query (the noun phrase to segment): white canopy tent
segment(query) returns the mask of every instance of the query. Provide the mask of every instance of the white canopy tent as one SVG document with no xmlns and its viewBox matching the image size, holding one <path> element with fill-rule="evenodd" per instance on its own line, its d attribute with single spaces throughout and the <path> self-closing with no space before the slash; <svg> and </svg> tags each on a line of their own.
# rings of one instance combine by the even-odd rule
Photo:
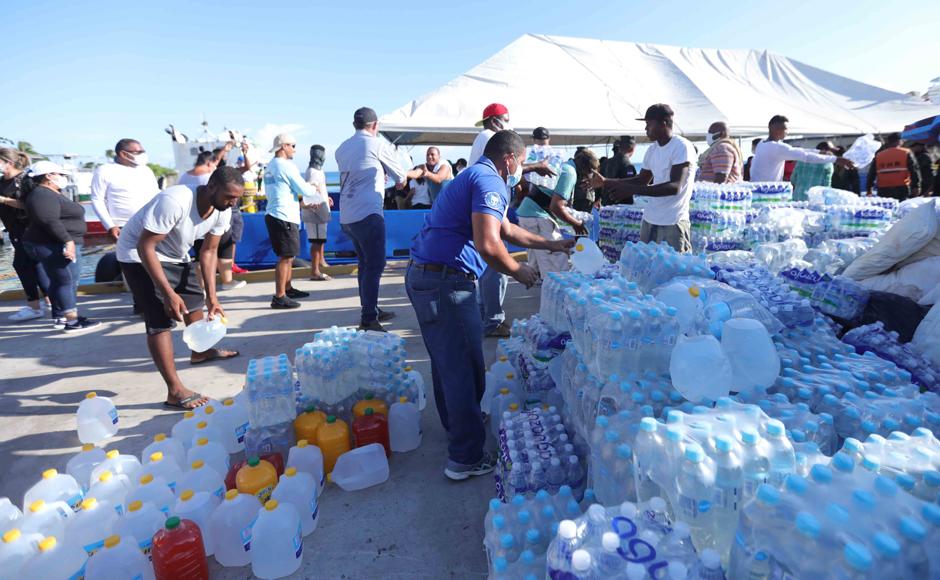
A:
<svg viewBox="0 0 940 580">
<path fill-rule="evenodd" d="M 508 107 L 513 128 L 526 135 L 539 125 L 550 129 L 553 144 L 599 144 L 616 135 L 645 135 L 643 122 L 637 120 L 651 103 L 667 102 L 675 110 L 675 128 L 686 137 L 701 137 L 713 121 L 726 121 L 733 135 L 740 137 L 766 134 L 769 117 L 779 113 L 789 117 L 791 134 L 827 136 L 901 131 L 906 124 L 940 113 L 940 106 L 842 77 L 767 51 L 682 48 L 671 46 L 540 35 L 524 35 L 467 73 L 380 118 L 380 131 L 391 140 L 405 144 L 469 145 L 479 130 L 474 125 L 487 103 L 500 102 Z"/>
</svg>

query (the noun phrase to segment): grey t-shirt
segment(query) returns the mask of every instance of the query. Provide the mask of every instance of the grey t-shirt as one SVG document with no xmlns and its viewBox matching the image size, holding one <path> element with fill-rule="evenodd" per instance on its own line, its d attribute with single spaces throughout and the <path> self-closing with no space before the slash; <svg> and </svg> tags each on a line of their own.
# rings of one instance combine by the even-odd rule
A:
<svg viewBox="0 0 940 580">
<path fill-rule="evenodd" d="M 166 238 L 156 245 L 157 258 L 162 262 L 180 263 L 191 261 L 189 254 L 195 240 L 203 237 L 208 234 L 221 235 L 230 227 L 231 217 L 231 210 L 220 211 L 215 210 L 203 221 L 198 212 L 196 201 L 196 194 L 185 185 L 177 185 L 168 188 L 156 196 L 127 222 L 121 232 L 117 246 L 117 257 L 120 262 L 131 263 L 140 263 L 137 246 L 144 230 L 157 234 L 167 234 Z"/>
</svg>

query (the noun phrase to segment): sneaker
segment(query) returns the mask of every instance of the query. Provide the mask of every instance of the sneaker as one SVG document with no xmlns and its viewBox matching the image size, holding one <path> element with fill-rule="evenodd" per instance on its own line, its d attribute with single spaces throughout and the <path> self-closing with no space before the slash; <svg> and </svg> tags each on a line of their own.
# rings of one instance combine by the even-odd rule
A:
<svg viewBox="0 0 940 580">
<path fill-rule="evenodd" d="M 473 465 L 464 465 L 448 460 L 444 473 L 450 480 L 461 481 L 467 479 L 472 476 L 478 476 L 490 473 L 495 469 L 495 461 L 488 453 L 484 453 L 483 457 L 480 461 Z"/>
<path fill-rule="evenodd" d="M 223 291 L 235 290 L 246 286 L 247 282 L 243 280 L 235 280 L 230 283 L 223 283 L 219 285 L 219 289 Z"/>
<path fill-rule="evenodd" d="M 381 309 L 378 309 L 378 318 L 377 316 L 379 322 L 385 322 L 394 319 L 396 316 L 395 312 L 385 311 Z"/>
<path fill-rule="evenodd" d="M 364 331 L 373 331 L 386 333 L 388 332 L 378 321 L 374 321 L 368 324 L 362 323 L 357 327 L 357 330 Z"/>
<path fill-rule="evenodd" d="M 232 268 L 232 272 L 236 274 L 243 274 L 248 272 L 249 271 L 241 267 L 236 264 L 233 264 Z"/>
<path fill-rule="evenodd" d="M 74 321 L 68 322 L 64 325 L 63 332 L 67 334 L 75 334 L 101 327 L 101 321 L 93 321 L 83 317 L 79 317 Z"/>
<path fill-rule="evenodd" d="M 38 309 L 34 309 L 28 306 L 24 306 L 18 311 L 9 317 L 9 320 L 15 322 L 20 322 L 37 319 L 42 317 L 46 314 L 42 307 Z"/>
<path fill-rule="evenodd" d="M 504 322 L 502 322 L 492 330 L 486 332 L 485 335 L 486 337 L 509 338 L 511 335 L 511 327 Z"/>
<path fill-rule="evenodd" d="M 292 309 L 299 308 L 301 304 L 285 295 L 281 297 L 273 297 L 271 303 L 271 309 Z"/>
<path fill-rule="evenodd" d="M 293 299 L 302 298 L 306 298 L 310 296 L 309 292 L 302 291 L 292 287 L 289 287 L 286 291 L 286 297 Z"/>
<path fill-rule="evenodd" d="M 67 319 L 63 317 L 58 318 L 53 318 L 53 328 L 57 330 L 61 330 L 65 328 Z"/>
</svg>

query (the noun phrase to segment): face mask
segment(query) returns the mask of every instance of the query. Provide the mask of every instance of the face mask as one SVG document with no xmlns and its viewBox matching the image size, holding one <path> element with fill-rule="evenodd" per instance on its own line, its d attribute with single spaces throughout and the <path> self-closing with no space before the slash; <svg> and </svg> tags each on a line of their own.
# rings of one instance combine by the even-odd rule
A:
<svg viewBox="0 0 940 580">
<path fill-rule="evenodd" d="M 507 185 L 509 188 L 513 188 L 520 183 L 522 176 L 523 171 L 522 168 L 522 164 L 518 162 L 515 172 L 507 177 Z"/>
<path fill-rule="evenodd" d="M 53 181 L 60 190 L 64 190 L 69 184 L 67 177 L 60 175 L 56 175 Z"/>
<path fill-rule="evenodd" d="M 149 162 L 149 158 L 146 152 L 141 153 L 136 155 L 131 154 L 130 156 L 134 165 L 138 167 L 145 166 Z"/>
<path fill-rule="evenodd" d="M 715 133 L 717 134 L 708 133 L 707 135 L 706 133 L 706 141 L 708 145 L 709 146 L 713 145 L 715 141 L 716 141 L 720 138 L 720 134 Z"/>
<path fill-rule="evenodd" d="M 493 118 L 493 124 L 497 131 L 502 130 L 512 130 L 512 127 L 509 121 L 505 121 L 499 118 Z"/>
</svg>

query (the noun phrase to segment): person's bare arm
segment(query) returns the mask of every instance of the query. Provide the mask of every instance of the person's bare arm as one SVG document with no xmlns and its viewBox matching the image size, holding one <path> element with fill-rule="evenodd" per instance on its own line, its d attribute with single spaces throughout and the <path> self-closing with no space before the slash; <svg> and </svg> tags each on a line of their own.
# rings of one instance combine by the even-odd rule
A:
<svg viewBox="0 0 940 580">
<path fill-rule="evenodd" d="M 218 260 L 217 252 L 221 235 L 206 234 L 198 256 L 204 286 L 206 293 L 206 306 L 208 311 L 207 320 L 212 320 L 215 315 L 224 316 L 224 312 L 218 300 L 216 289 L 216 272 Z"/>
<path fill-rule="evenodd" d="M 442 168 L 437 174 L 429 171 L 425 171 L 424 178 L 436 184 L 440 184 L 445 181 L 453 178 L 451 166 L 446 162 L 442 162 Z"/>
<path fill-rule="evenodd" d="M 532 233 L 504 219 L 501 223 L 500 230 L 500 235 L 502 239 L 523 248 L 547 250 L 551 252 L 567 252 L 574 244 L 575 240 L 549 240 L 541 236 Z"/>
<path fill-rule="evenodd" d="M 670 172 L 670 181 L 650 186 L 641 184 L 645 179 L 647 184 L 652 180 L 652 174 L 645 169 L 640 174 L 635 180 L 617 180 L 613 187 L 606 190 L 611 192 L 611 198 L 616 202 L 636 195 L 652 197 L 666 197 L 675 195 L 679 192 L 681 185 L 688 177 L 690 167 L 689 162 L 677 165 L 673 165 Z M 605 189 L 611 180 L 605 180 Z M 644 178 L 644 173 L 649 177 Z"/>
<path fill-rule="evenodd" d="M 599 172 L 593 171 L 591 175 L 590 182 L 591 186 L 596 189 L 600 189 L 606 193 L 611 201 L 626 203 L 633 203 L 633 194 L 628 192 L 627 190 L 634 187 L 647 186 L 651 183 L 653 176 L 649 170 L 643 169 L 637 176 L 629 178 L 615 179 L 604 178 Z"/>
<path fill-rule="evenodd" d="M 534 172 L 541 176 L 553 177 L 557 174 L 551 168 L 546 161 L 541 161 L 536 163 L 523 163 L 523 172 Z"/>
<path fill-rule="evenodd" d="M 573 217 L 569 212 L 569 208 L 567 202 L 557 195 L 553 195 L 550 204 L 549 211 L 555 216 L 572 226 L 578 235 L 586 235 L 587 231 L 582 222 Z"/>
<path fill-rule="evenodd" d="M 159 288 L 164 297 L 164 309 L 170 318 L 183 322 L 183 314 L 188 314 L 188 310 L 182 298 L 174 291 L 166 277 L 156 253 L 156 246 L 166 238 L 166 234 L 158 234 L 144 230 L 138 243 L 137 249 L 142 265 L 147 272 L 155 286 Z"/>
<path fill-rule="evenodd" d="M 531 266 L 517 262 L 511 257 L 501 239 L 502 222 L 494 216 L 482 213 L 472 213 L 471 218 L 474 242 L 474 246 L 488 265 L 503 274 L 509 275 L 527 287 L 533 286 L 539 276 Z"/>
<path fill-rule="evenodd" d="M 0 203 L 18 209 L 25 209 L 25 206 L 22 201 L 16 199 L 11 197 L 4 197 L 0 196 Z"/>
</svg>

